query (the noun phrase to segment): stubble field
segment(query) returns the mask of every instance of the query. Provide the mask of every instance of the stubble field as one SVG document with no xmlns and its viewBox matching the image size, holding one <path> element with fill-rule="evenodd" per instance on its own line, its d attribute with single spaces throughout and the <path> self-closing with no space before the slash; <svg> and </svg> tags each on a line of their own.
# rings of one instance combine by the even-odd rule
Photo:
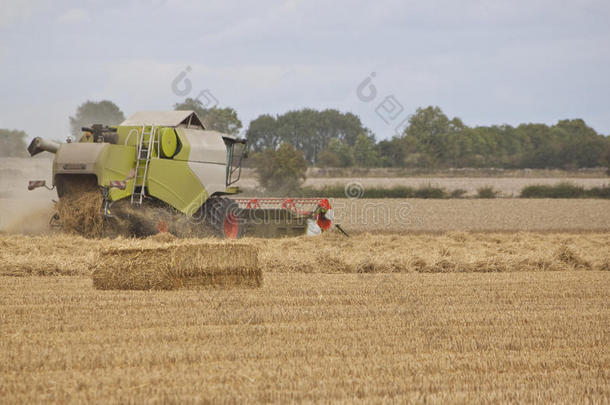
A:
<svg viewBox="0 0 610 405">
<path fill-rule="evenodd" d="M 446 234 L 392 235 L 359 234 L 349 239 L 337 234 L 320 237 L 273 240 L 246 239 L 242 242 L 259 247 L 264 280 L 262 288 L 212 289 L 177 291 L 100 291 L 93 289 L 90 274 L 100 251 L 117 246 L 170 246 L 178 241 L 154 238 L 143 240 L 93 240 L 67 235 L 0 237 L 0 394 L 6 403 L 53 401 L 66 402 L 250 402 L 325 401 L 441 403 L 452 402 L 607 402 L 610 397 L 610 352 L 606 349 L 610 336 L 610 233 L 478 233 L 455 232 Z"/>
<path fill-rule="evenodd" d="M 399 274 L 381 288 L 375 274 L 267 274 L 262 289 L 164 292 L 95 291 L 86 277 L 0 277 L 0 301 L 3 309 L 0 348 L 0 394 L 6 403 L 49 402 L 252 402 L 325 401 L 443 403 L 524 402 L 603 403 L 609 401 L 610 356 L 606 346 L 610 336 L 610 284 L 607 272 L 591 271 L 484 274 Z"/>
<path fill-rule="evenodd" d="M 129 239 L 90 239 L 47 231 L 53 193 L 42 190 L 36 196 L 17 190 L 20 173 L 13 165 L 15 177 L 0 176 L 0 309 L 0 397 L 4 403 L 55 402 L 137 403 L 142 402 L 374 402 L 441 403 L 526 402 L 609 403 L 610 392 L 610 200 L 524 200 L 516 199 L 470 200 L 334 200 L 336 221 L 353 235 L 348 239 L 337 233 L 317 237 L 270 240 L 247 238 L 242 241 L 256 248 L 264 282 L 261 288 L 225 288 L 171 291 L 100 291 L 93 288 L 91 274 L 104 250 L 121 247 L 170 249 L 180 242 L 169 238 Z M 35 178 L 49 163 L 41 160 L 28 176 Z"/>
</svg>

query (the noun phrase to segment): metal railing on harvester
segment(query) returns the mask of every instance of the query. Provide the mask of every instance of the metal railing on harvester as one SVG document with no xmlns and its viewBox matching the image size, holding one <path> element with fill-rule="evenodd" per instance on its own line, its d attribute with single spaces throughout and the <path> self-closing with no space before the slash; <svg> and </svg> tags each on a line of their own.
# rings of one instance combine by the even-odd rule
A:
<svg viewBox="0 0 610 405">
<path fill-rule="evenodd" d="M 315 210 L 321 200 L 320 198 L 238 198 L 233 200 L 243 209 L 283 209 L 288 210 L 300 215 L 306 216 Z"/>
</svg>

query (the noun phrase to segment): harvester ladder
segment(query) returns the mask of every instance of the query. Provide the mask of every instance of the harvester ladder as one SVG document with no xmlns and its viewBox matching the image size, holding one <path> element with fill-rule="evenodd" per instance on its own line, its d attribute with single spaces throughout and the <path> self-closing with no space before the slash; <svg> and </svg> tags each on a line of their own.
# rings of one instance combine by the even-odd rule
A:
<svg viewBox="0 0 610 405">
<path fill-rule="evenodd" d="M 138 140 L 136 151 L 136 160 L 135 175 L 131 199 L 131 204 L 142 204 L 146 192 L 145 190 L 149 165 L 150 161 L 153 156 L 153 151 L 156 145 L 157 147 L 157 151 L 159 142 L 155 134 L 155 125 L 142 125 L 140 133 L 142 133 Z"/>
</svg>

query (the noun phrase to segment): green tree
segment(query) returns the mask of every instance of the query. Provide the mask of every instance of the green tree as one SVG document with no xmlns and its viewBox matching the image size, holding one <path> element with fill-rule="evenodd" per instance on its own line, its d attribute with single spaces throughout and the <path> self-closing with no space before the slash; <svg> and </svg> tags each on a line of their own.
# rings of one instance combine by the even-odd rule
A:
<svg viewBox="0 0 610 405">
<path fill-rule="evenodd" d="M 228 134 L 237 135 L 242 127 L 242 123 L 238 117 L 237 113 L 232 107 L 219 108 L 215 106 L 211 108 L 205 108 L 199 99 L 188 98 L 183 102 L 174 104 L 174 110 L 191 110 L 197 113 L 206 128 Z"/>
<path fill-rule="evenodd" d="M 527 140 L 528 147 L 525 152 L 522 160 L 519 166 L 527 168 L 545 168 L 558 167 L 559 160 L 558 156 L 561 150 L 560 141 L 557 136 L 546 124 L 521 124 L 516 129 L 517 132 L 522 134 Z"/>
<path fill-rule="evenodd" d="M 402 167 L 405 163 L 404 159 L 406 154 L 405 151 L 404 138 L 394 137 L 390 140 L 382 140 L 376 144 L 377 153 L 379 157 L 379 164 L 383 167 Z"/>
<path fill-rule="evenodd" d="M 329 109 L 317 112 L 314 125 L 321 141 L 321 146 L 327 145 L 331 139 L 338 139 L 350 146 L 354 145 L 359 134 L 364 133 L 370 136 L 370 131 L 364 127 L 359 117 L 352 113 L 343 113 L 334 109 Z"/>
<path fill-rule="evenodd" d="M 296 149 L 288 143 L 282 143 L 277 150 L 269 149 L 256 153 L 252 157 L 260 185 L 267 191 L 281 193 L 288 193 L 297 191 L 305 179 L 307 164 L 302 152 Z"/>
<path fill-rule="evenodd" d="M 194 111 L 202 120 L 205 113 L 205 109 L 202 104 L 200 100 L 191 98 L 186 98 L 183 103 L 178 103 L 174 104 L 174 110 L 179 111 Z"/>
<path fill-rule="evenodd" d="M 344 167 L 341 162 L 341 160 L 339 156 L 328 148 L 320 153 L 318 159 L 318 167 Z"/>
<path fill-rule="evenodd" d="M 610 135 L 609 135 L 605 137 L 606 144 L 602 155 L 602 166 L 605 166 L 607 170 L 606 171 L 606 175 L 610 177 Z"/>
<path fill-rule="evenodd" d="M 251 122 L 246 134 L 249 146 L 254 152 L 259 152 L 266 149 L 276 149 L 279 145 L 281 141 L 278 133 L 276 117 L 266 114 L 260 116 Z"/>
<path fill-rule="evenodd" d="M 304 110 L 290 111 L 277 117 L 277 127 L 278 135 L 282 142 L 288 143 L 297 149 L 303 152 L 305 159 L 312 164 L 316 163 L 318 150 L 324 146 L 320 144 L 320 139 L 318 138 L 315 126 L 317 111 L 310 109 L 302 109 Z"/>
<path fill-rule="evenodd" d="M 97 102 L 91 101 L 85 102 L 78 107 L 74 116 L 69 117 L 71 133 L 77 140 L 81 135 L 81 128 L 91 126 L 92 124 L 117 125 L 125 120 L 125 116 L 118 106 L 112 102 L 107 100 Z"/>
<path fill-rule="evenodd" d="M 354 165 L 354 151 L 347 143 L 338 139 L 331 139 L 327 148 L 320 152 L 318 163 L 320 167 L 349 167 Z"/>
<path fill-rule="evenodd" d="M 300 110 L 290 111 L 284 114 L 273 117 L 266 115 L 260 116 L 251 122 L 247 132 L 247 137 L 254 151 L 269 148 L 276 148 L 281 142 L 285 142 L 302 151 L 307 161 L 312 164 L 318 164 L 319 156 L 324 153 L 326 161 L 332 159 L 327 151 L 329 143 L 334 139 L 341 141 L 350 147 L 354 146 L 357 136 L 362 133 L 371 135 L 369 130 L 363 126 L 360 120 L 356 115 L 349 113 L 342 113 L 337 110 L 329 109 L 321 111 L 306 108 Z"/>
<path fill-rule="evenodd" d="M 603 166 L 605 162 L 604 155 L 607 139 L 603 136 L 596 133 L 592 128 L 588 127 L 582 119 L 575 119 L 571 120 L 560 120 L 552 129 L 558 132 L 558 137 L 562 139 L 559 157 L 564 168 L 571 168 L 594 167 Z"/>
<path fill-rule="evenodd" d="M 371 167 L 376 166 L 379 162 L 377 151 L 375 147 L 375 141 L 374 137 L 365 135 L 366 134 L 360 134 L 356 139 L 355 143 L 353 147 L 354 160 L 356 165 L 362 167 Z"/>
<path fill-rule="evenodd" d="M 410 117 L 408 126 L 405 130 L 405 136 L 409 139 L 405 145 L 409 148 L 408 152 L 419 154 L 418 158 L 414 161 L 412 156 L 411 161 L 418 165 L 449 166 L 451 160 L 457 156 L 457 152 L 453 149 L 457 146 L 452 137 L 464 129 L 464 125 L 459 118 L 449 119 L 442 111 L 439 107 L 430 106 L 425 108 L 418 108 L 415 114 Z"/>
<path fill-rule="evenodd" d="M 591 167 L 608 165 L 610 139 L 597 133 L 580 119 L 563 120 L 552 126 L 544 124 L 522 124 L 516 127 L 502 125 L 467 127 L 458 117 L 450 118 L 438 107 L 429 106 L 415 110 L 402 136 L 376 143 L 374 136 L 362 124 L 357 116 L 331 109 L 320 111 L 309 109 L 303 109 L 276 116 L 262 115 L 249 124 L 248 137 L 254 151 L 277 148 L 282 143 L 288 143 L 302 152 L 309 163 L 325 167 L 345 167 L 356 165 L 368 167 L 376 165 L 387 167 L 459 168 L 468 167 L 535 168 L 568 168 Z"/>
<path fill-rule="evenodd" d="M 27 134 L 23 131 L 3 129 L 0 129 L 0 157 L 23 157 L 27 156 L 26 147 L 26 142 Z"/>
</svg>

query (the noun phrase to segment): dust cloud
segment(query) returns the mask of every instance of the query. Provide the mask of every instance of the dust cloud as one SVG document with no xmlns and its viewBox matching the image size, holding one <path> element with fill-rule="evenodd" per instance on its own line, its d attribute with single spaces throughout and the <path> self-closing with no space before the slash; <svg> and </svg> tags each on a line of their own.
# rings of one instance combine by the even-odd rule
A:
<svg viewBox="0 0 610 405">
<path fill-rule="evenodd" d="M 17 234 L 41 234 L 49 232 L 51 228 L 49 222 L 54 210 L 53 200 L 58 199 L 55 190 L 48 190 L 44 188 L 28 191 L 27 186 L 29 180 L 46 180 L 47 184 L 51 185 L 52 167 L 52 155 L 45 152 L 38 158 L 0 158 L 0 233 Z"/>
</svg>

